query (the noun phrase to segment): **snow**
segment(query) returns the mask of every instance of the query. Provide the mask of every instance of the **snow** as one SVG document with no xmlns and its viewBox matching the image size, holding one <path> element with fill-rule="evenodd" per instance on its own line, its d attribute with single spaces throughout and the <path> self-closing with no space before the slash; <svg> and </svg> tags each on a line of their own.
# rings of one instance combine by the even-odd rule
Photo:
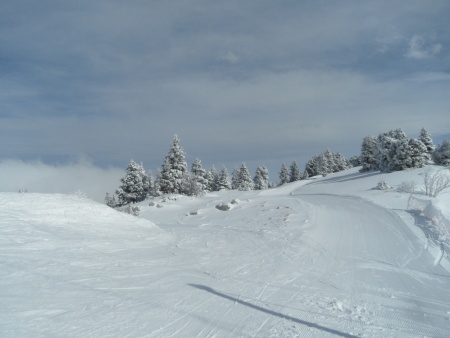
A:
<svg viewBox="0 0 450 338">
<path fill-rule="evenodd" d="M 389 174 L 361 173 L 355 168 L 343 172 L 291 183 L 275 189 L 260 191 L 220 191 L 197 197 L 176 195 L 140 202 L 140 217 L 130 216 L 84 198 L 62 194 L 0 193 L 0 299 L 0 337 L 7 337 L 329 337 L 446 337 L 450 335 L 450 274 L 448 253 L 435 265 L 437 257 L 443 253 L 434 242 L 428 240 L 411 213 L 406 212 L 409 194 L 397 192 L 396 188 L 405 180 L 421 183 L 423 170 L 419 169 Z M 448 216 L 450 190 L 446 190 L 432 201 Z M 382 178 L 392 187 L 391 192 L 373 189 Z M 215 209 L 220 204 L 229 205 L 228 212 Z"/>
</svg>

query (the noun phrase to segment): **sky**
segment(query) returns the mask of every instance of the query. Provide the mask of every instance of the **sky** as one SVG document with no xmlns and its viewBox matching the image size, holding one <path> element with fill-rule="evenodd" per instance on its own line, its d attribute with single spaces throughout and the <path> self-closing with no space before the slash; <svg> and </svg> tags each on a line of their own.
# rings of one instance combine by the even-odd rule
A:
<svg viewBox="0 0 450 338">
<path fill-rule="evenodd" d="M 281 164 L 296 160 L 302 169 L 308 159 L 328 148 L 349 157 L 358 155 L 363 137 L 401 127 L 411 137 L 417 137 L 423 126 L 437 139 L 450 134 L 450 2 L 446 0 L 404 1 L 205 1 L 200 0 L 170 1 L 48 1 L 18 0 L 0 2 L 0 170 L 14 161 L 21 167 L 42 166 L 61 168 L 87 162 L 87 167 L 107 171 L 113 168 L 125 169 L 131 159 L 140 162 L 154 173 L 160 168 L 175 134 L 179 136 L 190 166 L 195 158 L 200 158 L 205 168 L 226 166 L 230 171 L 244 161 L 253 170 L 259 165 L 266 165 L 275 181 Z"/>
</svg>

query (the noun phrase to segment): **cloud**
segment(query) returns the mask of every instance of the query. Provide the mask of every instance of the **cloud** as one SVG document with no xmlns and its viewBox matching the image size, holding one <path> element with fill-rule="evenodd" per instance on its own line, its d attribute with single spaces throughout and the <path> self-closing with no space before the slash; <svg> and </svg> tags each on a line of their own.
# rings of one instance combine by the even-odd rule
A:
<svg viewBox="0 0 450 338">
<path fill-rule="evenodd" d="M 231 64 L 236 64 L 239 60 L 239 59 L 233 52 L 229 51 L 228 51 L 220 54 L 219 59 L 220 60 L 226 61 Z"/>
<path fill-rule="evenodd" d="M 442 51 L 443 47 L 440 43 L 432 43 L 420 35 L 414 35 L 409 42 L 409 48 L 405 55 L 407 58 L 418 59 L 425 59 L 430 58 L 438 54 Z"/>
<path fill-rule="evenodd" d="M 359 151 L 359 142 L 365 134 L 401 127 L 413 132 L 423 126 L 431 128 L 448 122 L 448 82 L 422 80 L 440 77 L 449 69 L 448 58 L 438 57 L 449 43 L 447 14 L 450 6 L 447 0 L 436 0 L 431 7 L 426 0 L 412 0 L 397 6 L 390 1 L 329 3 L 325 6 L 319 1 L 289 1 L 283 5 L 272 1 L 245 2 L 232 0 L 218 4 L 205 1 L 159 2 L 83 1 L 59 3 L 26 0 L 3 5 L 3 18 L 8 20 L 0 32 L 0 72 L 0 158 L 40 159 L 53 163 L 85 153 L 101 165 L 114 165 L 125 168 L 130 159 L 141 161 L 154 172 L 162 163 L 174 134 L 178 133 L 190 161 L 198 156 L 208 166 L 239 162 L 296 159 L 300 162 L 331 145 L 337 150 L 353 155 Z M 417 62 L 405 62 L 405 57 L 427 59 L 426 69 L 419 69 Z"/>
<path fill-rule="evenodd" d="M 9 159 L 0 161 L 0 191 L 5 192 L 16 192 L 20 189 L 25 189 L 29 192 L 46 193 L 59 193 L 70 194 L 79 191 L 85 194 L 90 198 L 99 202 L 103 202 L 106 192 L 113 193 L 116 188 L 120 185 L 120 178 L 125 174 L 124 170 L 113 168 L 105 169 L 97 167 L 85 160 L 81 159 L 76 163 L 61 165 L 49 165 L 39 161 L 25 162 L 25 161 Z"/>
</svg>

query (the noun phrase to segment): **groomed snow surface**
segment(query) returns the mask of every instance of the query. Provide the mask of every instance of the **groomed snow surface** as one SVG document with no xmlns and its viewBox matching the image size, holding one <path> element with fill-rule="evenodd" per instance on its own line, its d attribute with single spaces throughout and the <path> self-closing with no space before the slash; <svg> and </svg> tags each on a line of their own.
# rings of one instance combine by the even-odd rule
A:
<svg viewBox="0 0 450 338">
<path fill-rule="evenodd" d="M 341 173 L 285 185 L 279 188 L 256 192 L 221 191 L 200 197 L 172 196 L 142 202 L 140 217 L 130 216 L 89 200 L 70 195 L 23 193 L 0 193 L 0 337 L 363 337 L 450 337 L 450 276 L 447 252 L 437 264 L 440 249 L 435 241 L 427 239 L 427 219 L 406 211 L 409 194 L 394 191 L 404 181 L 422 182 L 422 169 L 390 174 L 369 173 L 360 174 L 356 168 Z M 395 189 L 386 192 L 373 189 L 382 178 Z M 447 189 L 435 201 L 442 209 L 450 193 Z M 229 205 L 229 211 L 221 211 L 214 206 L 224 203 Z"/>
</svg>

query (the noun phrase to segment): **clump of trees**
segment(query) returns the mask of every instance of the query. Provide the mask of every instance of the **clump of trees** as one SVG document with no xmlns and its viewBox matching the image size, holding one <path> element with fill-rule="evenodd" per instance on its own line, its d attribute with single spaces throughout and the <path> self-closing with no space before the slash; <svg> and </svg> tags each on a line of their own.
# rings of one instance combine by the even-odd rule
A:
<svg viewBox="0 0 450 338">
<path fill-rule="evenodd" d="M 289 167 L 289 170 L 284 163 L 282 165 L 279 173 L 279 177 L 280 181 L 279 185 L 281 185 L 298 181 L 304 178 L 302 173 L 299 169 L 298 165 L 296 161 L 293 161 Z"/>
<path fill-rule="evenodd" d="M 420 168 L 431 162 L 433 155 L 436 151 L 431 138 L 427 131 L 423 128 L 421 131 L 419 139 L 410 138 L 400 129 L 391 130 L 391 131 L 379 134 L 377 137 L 369 136 L 365 137 L 362 142 L 360 160 L 362 165 L 361 172 L 376 170 L 383 172 L 401 171 L 410 168 Z"/>
<path fill-rule="evenodd" d="M 267 189 L 272 186 L 269 181 L 269 172 L 266 166 L 259 166 L 256 170 L 253 179 L 245 163 L 242 163 L 241 168 L 235 168 L 231 180 L 227 168 L 223 167 L 218 173 L 214 166 L 208 171 L 203 168 L 201 160 L 197 158 L 192 164 L 191 168 L 189 171 L 184 150 L 177 135 L 175 135 L 167 156 L 165 157 L 161 168 L 157 173 L 154 181 L 150 172 L 146 173 L 142 164 L 139 164 L 132 160 L 127 167 L 125 176 L 120 180 L 121 184 L 112 196 L 107 192 L 105 199 L 105 204 L 111 207 L 122 207 L 134 203 L 140 202 L 149 197 L 160 196 L 166 194 L 180 194 L 190 196 L 196 196 L 208 192 L 234 189 L 242 191 Z"/>
<path fill-rule="evenodd" d="M 326 175 L 330 173 L 333 173 L 348 169 L 352 167 L 349 161 L 347 161 L 343 155 L 338 152 L 336 154 L 328 149 L 319 155 L 314 156 L 306 163 L 304 176 L 308 177 L 320 175 Z"/>
<path fill-rule="evenodd" d="M 403 170 L 411 168 L 420 168 L 432 163 L 437 165 L 450 166 L 450 141 L 444 140 L 441 145 L 435 146 L 431 137 L 425 128 L 422 128 L 418 139 L 410 138 L 400 129 L 393 130 L 380 134 L 376 137 L 372 136 L 368 136 L 364 138 L 361 146 L 361 153 L 359 157 L 360 166 L 362 165 L 361 172 L 376 170 L 383 172 L 390 172 Z"/>
</svg>

